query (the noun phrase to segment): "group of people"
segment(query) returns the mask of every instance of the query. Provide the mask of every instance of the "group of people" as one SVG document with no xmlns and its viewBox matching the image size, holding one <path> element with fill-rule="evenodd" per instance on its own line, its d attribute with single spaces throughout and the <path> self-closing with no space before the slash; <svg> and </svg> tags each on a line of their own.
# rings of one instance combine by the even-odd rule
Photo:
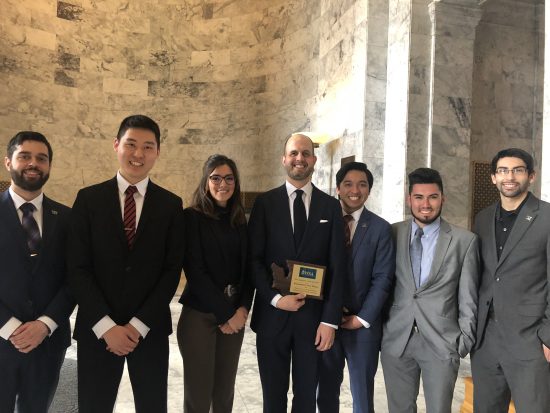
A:
<svg viewBox="0 0 550 413">
<path fill-rule="evenodd" d="M 79 305 L 73 336 L 77 341 L 79 412 L 112 412 L 126 362 L 137 412 L 167 412 L 168 336 L 173 332 L 169 307 L 184 268 L 187 283 L 179 301 L 183 305 L 176 332 L 184 368 L 184 411 L 188 413 L 223 413 L 232 411 L 236 373 L 247 318 L 254 331 L 265 413 L 286 413 L 288 388 L 292 377 L 292 412 L 338 413 L 340 389 L 347 362 L 355 413 L 374 412 L 374 378 L 381 359 L 390 413 L 415 413 L 421 376 L 428 413 L 449 413 L 461 358 L 471 353 L 475 413 L 507 413 L 511 397 L 519 413 L 544 413 L 550 410 L 550 205 L 528 191 L 535 178 L 533 159 L 526 151 L 513 148 L 500 151 L 492 160 L 492 178 L 501 200 L 477 214 L 473 233 L 449 223 L 440 217 L 445 199 L 441 175 L 432 168 L 419 168 L 409 174 L 407 201 L 412 218 L 392 225 L 364 207 L 375 181 L 372 173 L 363 162 L 346 162 L 336 174 L 337 200 L 310 183 L 316 162 L 313 142 L 303 134 L 292 134 L 284 144 L 282 161 L 287 177 L 283 185 L 257 196 L 248 223 L 241 200 L 239 172 L 234 161 L 223 155 L 212 155 L 206 161 L 190 206 L 183 211 L 181 198 L 153 183 L 148 175 L 160 153 L 160 129 L 153 120 L 140 114 L 123 119 L 113 144 L 120 168 L 113 179 L 80 190 L 71 209 L 48 198 L 41 191 L 49 176 L 54 153 L 47 139 L 39 132 L 21 131 L 8 142 L 5 165 L 11 176 L 11 187 L 0 196 L 0 256 L 4 267 L 0 275 L 0 368 L 4 377 L 0 392 L 0 412 L 47 412 L 55 392 L 70 335 L 69 314 Z M 288 271 L 288 260 L 324 268 L 321 299 L 282 291 L 271 270 L 276 266 Z"/>
</svg>

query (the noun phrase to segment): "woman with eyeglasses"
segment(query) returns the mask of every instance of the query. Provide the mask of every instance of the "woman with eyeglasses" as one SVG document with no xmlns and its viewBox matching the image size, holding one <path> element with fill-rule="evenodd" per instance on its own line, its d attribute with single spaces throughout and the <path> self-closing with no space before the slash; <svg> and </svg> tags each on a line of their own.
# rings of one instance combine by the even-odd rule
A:
<svg viewBox="0 0 550 413">
<path fill-rule="evenodd" d="M 247 239 L 245 214 L 240 198 L 240 185 L 238 171 L 234 161 L 223 155 L 216 154 L 209 157 L 205 163 L 201 180 L 193 196 L 192 205 L 184 211 L 185 220 L 186 248 L 184 267 L 187 283 L 179 301 L 183 306 L 177 329 L 177 337 L 184 368 L 184 413 L 228 413 L 232 410 L 235 380 L 246 321 L 253 297 L 253 287 L 247 275 L 246 262 Z"/>
</svg>

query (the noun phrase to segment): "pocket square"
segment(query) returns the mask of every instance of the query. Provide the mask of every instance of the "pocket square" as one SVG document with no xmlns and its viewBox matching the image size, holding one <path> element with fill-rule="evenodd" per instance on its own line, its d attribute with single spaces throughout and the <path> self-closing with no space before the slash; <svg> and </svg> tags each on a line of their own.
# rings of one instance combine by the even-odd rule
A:
<svg viewBox="0 0 550 413">
<path fill-rule="evenodd" d="M 321 224 L 326 223 L 330 222 L 329 221 L 325 219 L 321 219 L 320 222 Z"/>
</svg>

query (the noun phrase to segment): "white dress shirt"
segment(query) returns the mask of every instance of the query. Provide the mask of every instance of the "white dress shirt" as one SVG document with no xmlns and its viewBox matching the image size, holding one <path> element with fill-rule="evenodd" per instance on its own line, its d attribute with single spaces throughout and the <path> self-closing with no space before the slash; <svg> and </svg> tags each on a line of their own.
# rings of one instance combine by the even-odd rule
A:
<svg viewBox="0 0 550 413">
<path fill-rule="evenodd" d="M 33 204 L 37 208 L 33 212 L 33 216 L 38 226 L 41 235 L 42 237 L 43 219 L 43 201 L 44 195 L 41 193 L 31 201 L 27 201 L 13 191 L 12 187 L 10 185 L 9 193 L 14 203 L 20 222 L 22 222 L 23 213 L 20 209 L 20 206 L 28 202 Z M 23 324 L 22 322 L 15 317 L 11 317 L 0 329 L 0 337 L 7 340 L 19 326 Z M 56 330 L 58 326 L 56 322 L 47 316 L 43 315 L 36 320 L 42 321 L 49 329 L 49 337 Z"/>
</svg>

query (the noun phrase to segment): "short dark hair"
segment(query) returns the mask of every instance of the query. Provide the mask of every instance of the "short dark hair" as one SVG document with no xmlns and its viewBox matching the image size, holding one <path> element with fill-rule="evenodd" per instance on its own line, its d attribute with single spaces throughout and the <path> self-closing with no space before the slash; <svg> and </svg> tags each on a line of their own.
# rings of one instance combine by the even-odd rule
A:
<svg viewBox="0 0 550 413">
<path fill-rule="evenodd" d="M 408 174 L 409 186 L 409 196 L 412 192 L 413 186 L 416 184 L 437 184 L 442 194 L 444 193 L 442 179 L 439 172 L 437 170 L 430 168 L 417 168 L 417 169 Z"/>
<path fill-rule="evenodd" d="M 217 219 L 220 217 L 215 208 L 215 202 L 208 188 L 208 181 L 211 173 L 217 168 L 221 166 L 226 165 L 230 168 L 235 178 L 234 192 L 228 202 L 228 207 L 230 211 L 230 224 L 234 227 L 246 223 L 246 219 L 244 209 L 241 202 L 240 191 L 240 182 L 239 173 L 235 162 L 231 159 L 224 155 L 218 154 L 214 154 L 209 157 L 204 164 L 202 176 L 198 186 L 193 195 L 192 208 L 212 218 Z"/>
<path fill-rule="evenodd" d="M 496 172 L 497 164 L 500 159 L 506 157 L 514 157 L 523 160 L 525 164 L 529 174 L 534 173 L 534 159 L 529 153 L 524 150 L 517 148 L 508 148 L 499 151 L 494 157 L 491 162 L 491 169 L 493 176 Z"/>
<path fill-rule="evenodd" d="M 40 142 L 46 145 L 48 151 L 49 161 L 51 163 L 53 159 L 53 152 L 52 148 L 50 144 L 44 135 L 38 132 L 30 131 L 19 131 L 14 137 L 9 140 L 7 147 L 7 157 L 11 160 L 14 153 L 19 145 L 26 141 L 35 141 Z"/>
<path fill-rule="evenodd" d="M 133 115 L 126 117 L 121 123 L 117 135 L 116 139 L 119 141 L 124 135 L 128 129 L 135 128 L 148 130 L 154 133 L 157 145 L 157 149 L 160 149 L 160 130 L 158 124 L 153 120 L 147 116 L 137 114 L 139 115 Z"/>
<path fill-rule="evenodd" d="M 340 185 L 349 171 L 355 170 L 366 173 L 366 175 L 369 186 L 369 190 L 371 190 L 373 185 L 373 175 L 368 169 L 366 164 L 362 162 L 358 162 L 352 161 L 354 162 L 349 162 L 343 165 L 340 169 L 336 174 L 336 186 L 339 188 Z"/>
</svg>

